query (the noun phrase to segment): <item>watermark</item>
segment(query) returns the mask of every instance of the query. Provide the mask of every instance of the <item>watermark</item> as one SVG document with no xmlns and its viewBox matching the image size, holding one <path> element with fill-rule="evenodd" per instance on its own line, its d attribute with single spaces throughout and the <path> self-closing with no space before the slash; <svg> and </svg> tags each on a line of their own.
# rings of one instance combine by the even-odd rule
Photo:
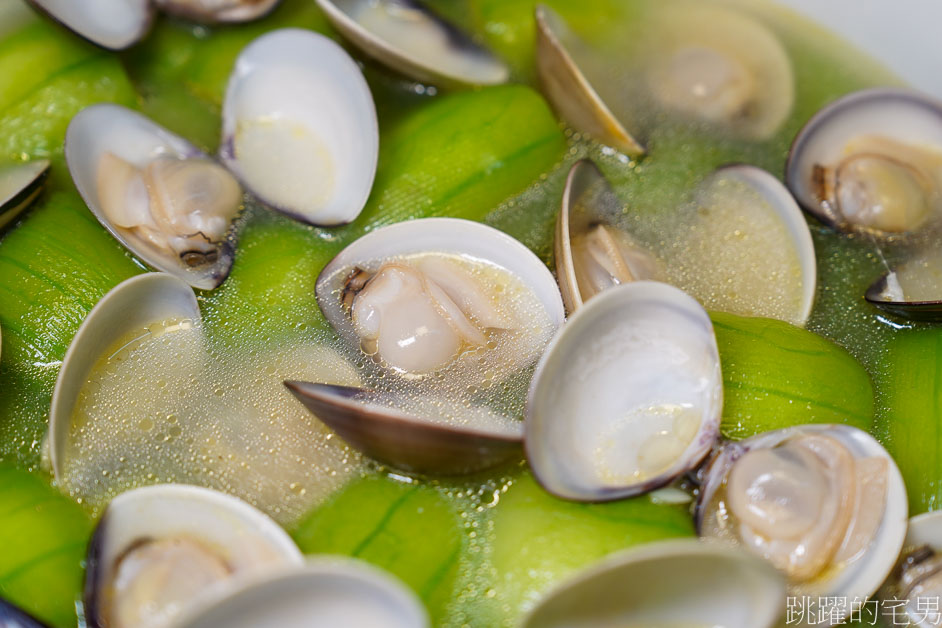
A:
<svg viewBox="0 0 942 628">
<path fill-rule="evenodd" d="M 805 596 L 789 596 L 786 602 L 786 625 L 797 626 L 832 626 L 847 620 L 864 625 L 878 625 L 879 618 L 883 617 L 883 625 L 900 626 L 923 625 L 942 625 L 942 604 L 939 597 L 919 597 L 912 599 L 873 599 L 824 596 L 819 597 Z"/>
</svg>

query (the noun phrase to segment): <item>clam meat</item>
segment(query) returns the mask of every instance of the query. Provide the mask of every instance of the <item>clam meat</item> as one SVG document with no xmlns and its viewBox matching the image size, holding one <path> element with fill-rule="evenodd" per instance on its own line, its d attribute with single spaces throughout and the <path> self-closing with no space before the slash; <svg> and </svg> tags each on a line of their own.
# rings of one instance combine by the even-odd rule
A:
<svg viewBox="0 0 942 628">
<path fill-rule="evenodd" d="M 905 537 L 907 508 L 905 490 L 899 472 L 889 455 L 871 436 L 854 428 L 837 425 L 799 426 L 762 434 L 738 443 L 728 443 L 718 451 L 705 468 L 697 510 L 698 531 L 702 537 L 722 540 L 745 548 L 768 561 L 787 576 L 790 590 L 865 599 L 875 592 L 891 569 Z"/>
<path fill-rule="evenodd" d="M 909 89 L 881 88 L 857 92 L 836 100 L 817 113 L 796 137 L 790 152 L 786 172 L 787 184 L 804 208 L 821 221 L 842 231 L 863 231 L 882 237 L 918 231 L 938 222 L 942 212 L 942 105 L 929 97 Z"/>
<path fill-rule="evenodd" d="M 66 142 L 66 159 L 74 181 L 87 204 L 98 219 L 122 244 L 153 267 L 175 275 L 197 288 L 211 289 L 219 285 L 228 275 L 233 259 L 232 235 L 235 221 L 242 207 L 242 190 L 235 178 L 225 169 L 184 140 L 170 133 L 139 114 L 116 105 L 102 104 L 87 108 L 75 116 L 69 126 Z"/>
</svg>

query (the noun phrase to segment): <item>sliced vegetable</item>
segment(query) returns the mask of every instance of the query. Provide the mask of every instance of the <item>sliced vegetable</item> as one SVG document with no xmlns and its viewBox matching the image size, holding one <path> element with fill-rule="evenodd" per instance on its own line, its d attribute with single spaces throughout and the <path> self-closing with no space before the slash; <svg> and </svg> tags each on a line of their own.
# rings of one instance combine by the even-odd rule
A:
<svg viewBox="0 0 942 628">
<path fill-rule="evenodd" d="M 867 372 L 847 351 L 832 342 L 805 330 L 777 320 L 758 318 L 748 318 L 722 313 L 711 313 L 719 349 L 724 380 L 724 411 L 722 432 L 727 438 L 740 439 L 762 432 L 806 423 L 844 423 L 865 430 L 871 429 L 874 411 L 873 387 Z"/>
<path fill-rule="evenodd" d="M 390 571 L 412 587 L 428 607 L 435 625 L 441 625 L 447 605 L 455 593 L 455 581 L 461 555 L 466 543 L 458 513 L 435 489 L 423 484 L 406 484 L 384 477 L 370 477 L 354 482 L 304 519 L 292 535 L 303 552 L 311 554 L 341 554 L 360 558 Z"/>
<path fill-rule="evenodd" d="M 0 539 L 4 539 L 4 549 L 0 554 L 0 597 L 7 599 L 43 621 L 63 627 L 76 625 L 76 603 L 80 598 L 82 582 L 82 563 L 92 525 L 88 517 L 79 506 L 53 489 L 42 479 L 25 471 L 2 466 L 0 470 Z"/>
</svg>

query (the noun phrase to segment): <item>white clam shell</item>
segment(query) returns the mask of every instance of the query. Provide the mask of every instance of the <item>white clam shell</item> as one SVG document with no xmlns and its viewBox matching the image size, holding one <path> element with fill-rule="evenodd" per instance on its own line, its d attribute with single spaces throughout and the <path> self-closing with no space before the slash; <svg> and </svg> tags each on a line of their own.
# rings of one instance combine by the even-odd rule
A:
<svg viewBox="0 0 942 628">
<path fill-rule="evenodd" d="M 281 29 L 264 34 L 242 49 L 229 80 L 223 107 L 223 136 L 219 154 L 231 171 L 263 202 L 292 217 L 311 224 L 334 225 L 350 222 L 361 212 L 370 194 L 377 164 L 379 138 L 377 118 L 371 92 L 356 62 L 334 41 L 315 32 L 299 29 Z"/>
<path fill-rule="evenodd" d="M 713 544 L 686 539 L 652 543 L 612 555 L 582 571 L 549 592 L 521 623 L 522 628 L 560 628 L 576 626 L 721 626 L 725 628 L 771 628 L 785 612 L 785 585 L 782 576 L 762 561 L 743 552 Z"/>
<path fill-rule="evenodd" d="M 108 592 L 102 591 L 113 578 L 113 568 L 127 550 L 143 540 L 185 539 L 197 542 L 218 553 L 232 572 L 230 577 L 202 590 L 192 592 L 192 597 L 182 602 L 181 614 L 224 597 L 233 589 L 264 574 L 303 564 L 303 556 L 289 535 L 269 517 L 242 500 L 207 488 L 176 484 L 165 484 L 131 490 L 114 498 L 105 511 L 90 544 L 86 580 L 86 609 L 94 621 L 99 621 L 100 604 L 106 603 Z"/>
<path fill-rule="evenodd" d="M 202 610 L 181 623 L 179 628 L 253 628 L 264 626 L 283 628 L 369 628 L 381 626 L 385 628 L 426 628 L 430 625 L 426 611 L 414 593 L 395 577 L 361 561 L 350 559 L 312 559 L 302 568 L 287 570 L 235 591 L 227 598 Z"/>
<path fill-rule="evenodd" d="M 65 140 L 65 157 L 74 182 L 84 201 L 101 224 L 125 247 L 153 268 L 175 275 L 198 289 L 214 289 L 228 276 L 233 260 L 231 245 L 227 242 L 221 243 L 218 261 L 205 266 L 192 268 L 187 266 L 174 253 L 161 254 L 150 248 L 137 244 L 132 236 L 124 234 L 112 224 L 100 206 L 97 171 L 101 157 L 108 152 L 141 169 L 156 157 L 166 155 L 181 158 L 209 158 L 189 142 L 158 125 L 139 113 L 118 105 L 110 104 L 98 104 L 83 109 L 70 121 Z"/>
<path fill-rule="evenodd" d="M 154 323 L 173 318 L 201 320 L 200 309 L 193 290 L 182 280 L 166 273 L 146 273 L 124 281 L 104 296 L 86 317 L 73 339 L 62 362 L 53 392 L 47 437 L 49 459 L 54 475 L 60 478 L 63 471 L 74 407 L 91 371 L 104 352 L 125 335 Z"/>
<path fill-rule="evenodd" d="M 348 274 L 354 267 L 372 264 L 386 259 L 423 252 L 439 252 L 460 254 L 498 265 L 520 278 L 535 294 L 555 327 L 562 325 L 565 317 L 561 296 L 555 280 L 541 260 L 524 245 L 507 234 L 481 223 L 456 218 L 426 218 L 390 225 L 369 233 L 355 241 L 340 252 L 323 270 L 318 278 L 315 290 L 319 306 L 332 326 L 351 341 L 356 341 L 355 333 L 338 295 Z"/>
<path fill-rule="evenodd" d="M 153 18 L 154 11 L 150 0 L 84 0 L 80 3 L 73 0 L 28 0 L 33 6 L 82 37 L 99 46 L 113 50 L 125 49 L 140 41 L 149 31 Z"/>
<path fill-rule="evenodd" d="M 478 45 L 469 37 L 431 12 L 420 3 L 408 0 L 317 0 L 318 5 L 331 23 L 348 41 L 374 59 L 420 82 L 441 85 L 493 85 L 507 82 L 510 73 L 506 65 L 489 51 Z"/>
<path fill-rule="evenodd" d="M 527 402 L 525 449 L 533 473 L 546 490 L 560 497 L 582 501 L 599 501 L 625 498 L 662 487 L 700 462 L 708 454 L 718 435 L 723 401 L 722 379 L 716 342 L 709 316 L 694 299 L 678 289 L 662 283 L 642 281 L 617 286 L 600 293 L 578 310 L 547 348 L 532 379 Z M 686 425 L 687 441 L 670 442 L 672 452 L 649 472 L 637 477 L 631 473 L 642 465 L 640 455 L 650 453 L 649 438 L 662 429 L 674 434 L 678 419 L 696 420 L 694 433 Z M 673 418 L 673 427 L 663 422 Z"/>
<path fill-rule="evenodd" d="M 164 12 L 200 22 L 213 24 L 218 23 L 240 23 L 260 19 L 275 9 L 282 0 L 238 0 L 234 2 L 230 0 L 155 0 L 155 4 Z"/>
<path fill-rule="evenodd" d="M 802 593 L 864 601 L 875 593 L 894 567 L 907 534 L 908 500 L 905 486 L 900 471 L 890 455 L 869 433 L 846 425 L 815 424 L 791 427 L 761 434 L 739 442 L 726 443 L 706 468 L 697 507 L 698 528 L 704 516 L 704 511 L 725 479 L 733 463 L 746 452 L 755 448 L 770 448 L 792 437 L 802 434 L 820 434 L 836 438 L 857 458 L 879 457 L 887 460 L 887 483 L 886 508 L 876 536 L 862 557 L 842 568 L 825 572 L 826 575 L 802 586 Z M 851 611 L 847 607 L 845 616 Z"/>
</svg>

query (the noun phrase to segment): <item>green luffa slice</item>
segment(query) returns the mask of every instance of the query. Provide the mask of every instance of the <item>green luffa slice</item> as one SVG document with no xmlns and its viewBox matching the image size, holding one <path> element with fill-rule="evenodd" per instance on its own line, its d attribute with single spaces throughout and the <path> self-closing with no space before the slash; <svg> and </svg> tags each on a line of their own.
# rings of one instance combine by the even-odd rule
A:
<svg viewBox="0 0 942 628">
<path fill-rule="evenodd" d="M 303 520 L 293 534 L 300 548 L 308 554 L 341 554 L 363 559 L 390 571 L 414 589 L 427 606 L 437 626 L 444 622 L 447 607 L 454 594 L 459 559 L 467 543 L 456 508 L 435 489 L 418 483 L 408 484 L 377 476 L 355 481 Z"/>
<path fill-rule="evenodd" d="M 761 318 L 748 318 L 722 313 L 711 313 L 720 354 L 724 383 L 724 409 L 722 431 L 727 438 L 740 439 L 762 432 L 800 424 L 817 423 L 843 423 L 868 431 L 873 424 L 874 404 L 873 387 L 867 372 L 848 352 L 834 343 L 815 334 L 781 321 Z"/>
<path fill-rule="evenodd" d="M 51 488 L 40 478 L 25 471 L 0 465 L 0 534 L 4 547 L 0 555 L 0 596 L 11 601 L 37 617 L 56 626 L 67 627 L 76 625 L 76 603 L 80 598 L 83 574 L 82 564 L 92 524 L 81 507 Z"/>
<path fill-rule="evenodd" d="M 939 480 L 942 469 L 942 330 L 935 329 L 899 331 L 887 344 L 882 356 L 877 383 L 881 411 L 878 412 L 877 431 L 902 472 L 908 493 L 911 515 L 942 508 L 942 484 Z"/>
</svg>

